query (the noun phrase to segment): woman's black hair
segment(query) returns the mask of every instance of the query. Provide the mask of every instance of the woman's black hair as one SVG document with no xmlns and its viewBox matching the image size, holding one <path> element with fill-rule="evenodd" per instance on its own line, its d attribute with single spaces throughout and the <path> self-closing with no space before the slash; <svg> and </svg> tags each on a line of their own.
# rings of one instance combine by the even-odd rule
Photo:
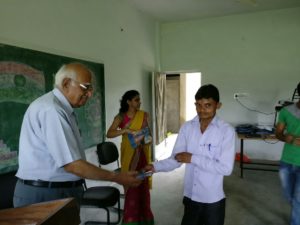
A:
<svg viewBox="0 0 300 225">
<path fill-rule="evenodd" d="M 132 100 L 135 97 L 140 95 L 138 91 L 134 90 L 128 90 L 130 91 L 126 91 L 122 97 L 122 99 L 120 101 L 120 106 L 119 113 L 122 114 L 128 111 L 129 106 L 127 102 L 128 100 Z"/>
<path fill-rule="evenodd" d="M 207 99 L 211 98 L 217 102 L 219 102 L 219 93 L 218 88 L 211 84 L 207 84 L 200 87 L 195 95 L 195 100 L 199 100 L 203 98 Z"/>
</svg>

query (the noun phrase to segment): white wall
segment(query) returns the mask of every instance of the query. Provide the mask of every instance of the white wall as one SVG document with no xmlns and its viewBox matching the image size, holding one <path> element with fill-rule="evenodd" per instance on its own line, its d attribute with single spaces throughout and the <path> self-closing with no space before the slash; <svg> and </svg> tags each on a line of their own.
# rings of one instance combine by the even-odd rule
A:
<svg viewBox="0 0 300 225">
<path fill-rule="evenodd" d="M 155 21 L 143 15 L 134 9 L 124 0 L 25 0 L 0 0 L 0 43 L 8 44 L 17 46 L 70 57 L 78 58 L 95 62 L 104 63 L 105 75 L 106 127 L 110 125 L 119 108 L 119 100 L 124 92 L 129 89 L 136 89 L 140 91 L 142 99 L 142 107 L 151 113 L 151 81 L 150 72 L 154 71 L 158 66 L 156 59 L 158 42 L 157 40 L 159 28 Z M 88 151 L 88 159 L 95 161 L 95 157 Z M 113 140 L 118 144 L 121 140 L 118 138 Z"/>
<path fill-rule="evenodd" d="M 44 0 L 0 0 L 0 43 L 9 44 L 42 51 L 104 63 L 105 71 L 106 105 L 107 123 L 110 124 L 119 107 L 119 100 L 124 92 L 129 89 L 137 89 L 141 92 L 144 108 L 150 112 L 150 72 L 156 69 L 157 64 L 155 60 L 156 54 L 156 39 L 157 25 L 154 21 L 138 12 L 123 0 Z"/>
<path fill-rule="evenodd" d="M 127 89 L 138 89 L 142 97 L 142 106 L 146 111 L 151 111 L 150 78 L 149 72 L 161 68 L 162 71 L 202 71 L 202 83 L 213 83 L 219 87 L 223 106 L 219 113 L 224 119 L 234 124 L 248 122 L 254 123 L 261 122 L 272 123 L 272 116 L 264 116 L 249 111 L 243 108 L 233 100 L 233 92 L 248 92 L 250 96 L 244 99 L 248 105 L 266 112 L 274 111 L 274 105 L 278 100 L 290 98 L 294 88 L 299 81 L 300 67 L 300 8 L 261 12 L 176 23 L 169 23 L 163 24 L 159 27 L 153 20 L 138 12 L 125 0 L 14 0 L 0 0 L 0 42 L 41 51 L 104 63 L 105 68 L 106 122 L 107 128 L 118 110 L 120 97 Z M 156 49 L 160 49 L 160 55 Z"/>
<path fill-rule="evenodd" d="M 249 97 L 242 98 L 241 101 L 249 107 L 266 113 L 275 112 L 274 107 L 278 100 L 291 98 L 294 89 L 300 80 L 300 8 L 287 9 L 245 14 L 175 23 L 166 23 L 161 25 L 161 67 L 163 71 L 202 71 L 202 84 L 213 83 L 219 88 L 223 105 L 218 114 L 231 124 L 248 123 L 273 124 L 274 114 L 268 116 L 247 110 L 237 103 L 233 98 L 233 94 L 237 92 L 244 92 L 249 93 Z M 274 150 L 272 157 L 278 156 L 282 146 L 274 145 L 268 145 L 268 149 Z M 260 146 L 253 146 L 251 153 L 264 155 Z"/>
<path fill-rule="evenodd" d="M 197 114 L 194 103 L 195 103 L 195 95 L 201 85 L 201 73 L 199 72 L 195 73 L 186 73 L 186 84 L 185 90 L 188 90 L 185 97 L 186 107 L 186 121 L 193 119 Z"/>
</svg>

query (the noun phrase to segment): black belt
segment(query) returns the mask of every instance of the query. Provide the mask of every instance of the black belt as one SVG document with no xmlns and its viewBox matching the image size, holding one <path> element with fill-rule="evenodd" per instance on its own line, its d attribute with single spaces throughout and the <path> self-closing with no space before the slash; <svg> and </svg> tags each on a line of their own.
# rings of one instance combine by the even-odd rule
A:
<svg viewBox="0 0 300 225">
<path fill-rule="evenodd" d="M 84 182 L 84 180 L 71 181 L 63 182 L 52 182 L 37 180 L 24 180 L 19 178 L 18 180 L 22 183 L 28 185 L 38 187 L 56 188 L 67 188 L 76 187 L 82 185 Z"/>
</svg>

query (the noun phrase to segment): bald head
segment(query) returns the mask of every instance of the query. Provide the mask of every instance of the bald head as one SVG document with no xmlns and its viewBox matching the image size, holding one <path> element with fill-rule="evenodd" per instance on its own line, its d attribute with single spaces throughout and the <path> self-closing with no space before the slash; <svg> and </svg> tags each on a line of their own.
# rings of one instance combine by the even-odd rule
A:
<svg viewBox="0 0 300 225">
<path fill-rule="evenodd" d="M 81 63 L 77 62 L 73 62 L 62 66 L 58 71 L 55 76 L 55 87 L 60 88 L 58 89 L 62 90 L 63 81 L 65 78 L 69 78 L 75 80 L 77 79 L 78 74 L 82 74 L 86 76 L 92 77 L 92 73 L 86 66 Z"/>
<path fill-rule="evenodd" d="M 92 81 L 93 73 L 84 65 L 75 61 L 74 63 L 70 63 L 62 66 L 55 76 L 55 87 L 58 88 L 67 99 L 73 108 L 77 108 L 83 106 L 92 95 L 93 88 L 92 87 Z"/>
</svg>

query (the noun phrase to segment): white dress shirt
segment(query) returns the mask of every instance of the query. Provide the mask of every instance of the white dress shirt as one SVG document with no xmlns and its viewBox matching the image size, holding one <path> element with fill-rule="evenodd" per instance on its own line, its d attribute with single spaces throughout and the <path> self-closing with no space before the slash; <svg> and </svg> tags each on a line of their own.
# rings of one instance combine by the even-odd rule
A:
<svg viewBox="0 0 300 225">
<path fill-rule="evenodd" d="M 155 172 L 165 172 L 170 171 L 181 166 L 183 164 L 177 162 L 174 157 L 177 153 L 184 152 L 188 152 L 192 154 L 191 163 L 187 163 L 186 166 L 184 180 L 184 195 L 194 201 L 204 203 L 214 203 L 224 198 L 225 196 L 223 188 L 223 177 L 230 175 L 233 169 L 234 162 L 236 137 L 234 128 L 232 126 L 215 116 L 209 125 L 203 133 L 201 132 L 199 119 L 197 115 L 193 120 L 188 121 L 181 127 L 171 155 L 169 158 L 154 163 Z"/>
<path fill-rule="evenodd" d="M 81 178 L 65 171 L 63 167 L 65 165 L 79 159 L 86 159 L 82 147 L 80 134 L 73 109 L 65 97 L 58 89 L 54 89 L 54 90 L 40 97 L 30 104 L 24 116 L 21 130 L 19 146 L 19 167 L 16 176 L 22 179 L 31 180 L 58 181 L 71 181 L 78 180 Z"/>
</svg>

